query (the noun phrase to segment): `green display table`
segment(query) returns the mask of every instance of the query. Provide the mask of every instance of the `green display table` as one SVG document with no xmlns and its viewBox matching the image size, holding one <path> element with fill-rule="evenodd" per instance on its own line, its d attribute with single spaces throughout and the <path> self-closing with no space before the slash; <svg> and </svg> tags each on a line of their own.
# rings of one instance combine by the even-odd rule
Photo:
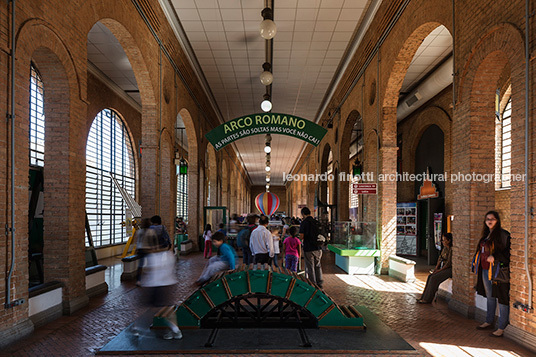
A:
<svg viewBox="0 0 536 357">
<path fill-rule="evenodd" d="M 335 264 L 349 274 L 372 275 L 375 273 L 375 258 L 380 256 L 380 250 L 376 249 L 369 249 L 365 248 L 361 249 L 348 249 L 346 246 L 337 244 L 331 244 L 327 246 L 329 250 L 335 253 Z"/>
</svg>

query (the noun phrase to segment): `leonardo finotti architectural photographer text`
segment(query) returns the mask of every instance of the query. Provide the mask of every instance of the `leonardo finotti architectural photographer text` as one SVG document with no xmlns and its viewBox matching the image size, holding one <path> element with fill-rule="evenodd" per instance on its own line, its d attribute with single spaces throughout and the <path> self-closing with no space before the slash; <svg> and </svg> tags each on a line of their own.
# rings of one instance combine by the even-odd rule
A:
<svg viewBox="0 0 536 357">
<path fill-rule="evenodd" d="M 429 181 L 436 182 L 445 182 L 450 181 L 451 183 L 464 182 L 481 182 L 485 183 L 496 182 L 501 182 L 501 180 L 508 179 L 513 182 L 525 180 L 525 174 L 508 174 L 502 175 L 498 174 L 466 173 L 459 172 L 450 174 L 446 172 L 439 174 L 429 174 L 425 173 L 415 174 L 411 174 L 407 172 L 388 174 L 380 174 L 376 175 L 371 172 L 364 173 L 355 176 L 348 173 L 342 172 L 338 174 L 338 181 L 366 182 L 382 182 L 386 181 L 415 182 Z M 283 171 L 283 181 L 305 181 L 309 182 L 326 181 L 334 181 L 336 176 L 332 173 L 312 174 L 288 174 Z"/>
</svg>

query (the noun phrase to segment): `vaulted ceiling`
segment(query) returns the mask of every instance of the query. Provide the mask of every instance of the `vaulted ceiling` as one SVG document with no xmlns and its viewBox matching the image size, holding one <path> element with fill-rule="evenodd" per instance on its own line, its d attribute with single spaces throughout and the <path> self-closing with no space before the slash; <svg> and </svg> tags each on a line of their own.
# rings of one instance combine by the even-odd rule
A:
<svg viewBox="0 0 536 357">
<path fill-rule="evenodd" d="M 352 45 L 365 32 L 382 0 L 278 0 L 273 3 L 274 22 L 277 26 L 277 33 L 273 41 L 273 75 L 272 94 L 273 112 L 290 114 L 315 121 L 321 116 L 322 106 L 327 101 L 331 88 L 337 84 L 334 78 L 341 72 L 351 52 Z M 262 19 L 261 12 L 265 5 L 265 0 L 159 0 L 160 5 L 168 17 L 202 83 L 208 96 L 212 98 L 224 122 L 244 115 L 262 112 L 260 106 L 265 89 L 259 78 L 265 58 L 265 40 L 259 35 L 259 26 Z M 88 39 L 88 59 L 95 71 L 108 78 L 139 104 L 136 82 L 125 55 L 117 41 L 104 25 L 97 24 L 90 33 Z M 417 53 L 409 70 L 401 92 L 410 91 L 452 52 L 452 40 L 447 30 L 441 26 L 428 36 Z M 283 173 L 291 171 L 305 145 L 303 141 L 282 135 L 272 135 L 271 180 L 272 185 L 283 185 Z M 240 140 L 235 143 L 241 160 L 254 185 L 265 185 L 264 156 L 264 135 L 255 135 Z"/>
</svg>

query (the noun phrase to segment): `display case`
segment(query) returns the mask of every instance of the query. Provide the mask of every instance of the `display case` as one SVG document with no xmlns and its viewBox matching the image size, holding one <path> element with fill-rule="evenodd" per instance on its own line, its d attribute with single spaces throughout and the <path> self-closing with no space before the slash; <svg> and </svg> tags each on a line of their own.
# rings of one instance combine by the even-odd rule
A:
<svg viewBox="0 0 536 357">
<path fill-rule="evenodd" d="M 374 222 L 339 221 L 334 223 L 333 227 L 333 231 L 331 239 L 331 243 L 338 246 L 343 249 L 353 249 L 357 250 L 370 249 L 376 249 L 376 223 Z"/>
<path fill-rule="evenodd" d="M 327 248 L 335 254 L 335 264 L 349 274 L 362 274 L 371 275 L 375 273 L 376 262 L 376 258 L 380 256 L 380 250 L 377 249 L 376 230 L 376 222 L 371 222 L 340 221 L 333 224 L 333 231 L 331 237 L 331 241 Z"/>
</svg>

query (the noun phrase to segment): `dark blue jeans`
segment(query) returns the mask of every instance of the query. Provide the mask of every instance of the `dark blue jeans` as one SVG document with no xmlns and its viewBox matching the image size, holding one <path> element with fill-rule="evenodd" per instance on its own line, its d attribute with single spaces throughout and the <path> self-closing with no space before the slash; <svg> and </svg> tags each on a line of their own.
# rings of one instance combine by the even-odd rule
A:
<svg viewBox="0 0 536 357">
<path fill-rule="evenodd" d="M 243 259 L 243 264 L 248 265 L 253 263 L 254 262 L 252 254 L 250 249 L 248 245 L 247 247 L 242 247 Z"/>
<path fill-rule="evenodd" d="M 285 257 L 285 265 L 287 269 L 293 271 L 293 272 L 297 272 L 298 261 L 298 257 L 294 255 L 287 254 Z"/>
<path fill-rule="evenodd" d="M 486 322 L 492 325 L 494 321 L 497 303 L 497 298 L 492 296 L 492 281 L 489 280 L 488 275 L 488 270 L 482 269 L 482 277 L 486 294 L 487 302 L 487 307 Z M 509 305 L 506 305 L 499 303 L 499 312 L 498 329 L 504 330 L 508 324 L 509 318 Z"/>
</svg>

